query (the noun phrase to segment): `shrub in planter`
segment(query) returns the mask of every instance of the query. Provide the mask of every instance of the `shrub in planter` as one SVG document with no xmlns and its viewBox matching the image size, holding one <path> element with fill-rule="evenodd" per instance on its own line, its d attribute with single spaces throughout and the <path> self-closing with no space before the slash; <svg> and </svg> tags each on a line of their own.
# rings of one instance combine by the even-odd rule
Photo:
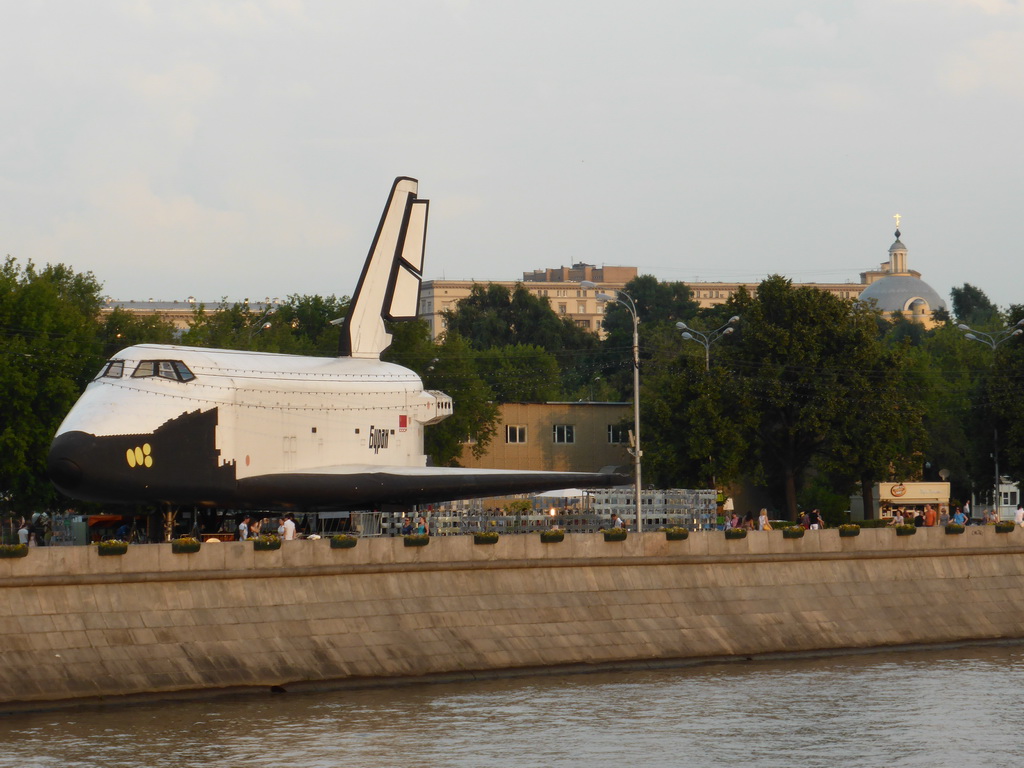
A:
<svg viewBox="0 0 1024 768">
<path fill-rule="evenodd" d="M 281 549 L 281 540 L 278 536 L 271 534 L 264 534 L 252 539 L 254 551 L 268 551 Z"/>
<path fill-rule="evenodd" d="M 201 542 L 197 539 L 193 537 L 181 537 L 176 539 L 171 539 L 171 544 L 172 552 L 177 554 L 192 553 L 198 552 L 201 547 Z"/>
<path fill-rule="evenodd" d="M 627 536 L 627 531 L 622 528 L 614 528 L 612 529 L 600 529 L 605 541 L 624 541 Z"/>
<path fill-rule="evenodd" d="M 947 523 L 945 526 L 945 532 L 948 534 L 963 534 L 965 531 L 965 526 L 955 523 Z"/>
<path fill-rule="evenodd" d="M 475 544 L 483 545 L 494 544 L 498 541 L 499 533 L 495 531 L 484 531 L 482 532 L 474 532 L 473 536 Z"/>
<path fill-rule="evenodd" d="M 403 536 L 405 546 L 408 547 L 427 546 L 430 541 L 430 536 L 427 534 L 411 534 Z"/>
<path fill-rule="evenodd" d="M 98 553 L 102 556 L 118 556 L 123 555 L 127 552 L 128 546 L 128 542 L 117 540 L 109 540 L 99 542 L 98 547 Z"/>
<path fill-rule="evenodd" d="M 995 523 L 996 533 L 1009 533 L 1013 531 L 1015 527 L 1015 523 L 1011 521 L 1002 521 Z"/>
<path fill-rule="evenodd" d="M 340 535 L 335 535 L 330 538 L 330 546 L 332 549 L 345 548 L 351 548 L 355 547 L 358 541 L 357 537 L 347 534 L 338 534 Z"/>
<path fill-rule="evenodd" d="M 805 533 L 805 529 L 801 526 L 790 526 L 782 529 L 783 538 L 802 538 Z"/>
<path fill-rule="evenodd" d="M 688 537 L 689 533 L 688 529 L 675 527 L 665 529 L 666 539 L 671 541 L 686 540 Z"/>
<path fill-rule="evenodd" d="M 562 542 L 564 539 L 564 531 L 558 530 L 548 530 L 540 532 L 540 538 L 542 543 L 553 543 Z"/>
<path fill-rule="evenodd" d="M 18 558 L 27 556 L 28 552 L 28 544 L 8 544 L 0 545 L 0 558 Z"/>
<path fill-rule="evenodd" d="M 843 524 L 838 527 L 840 537 L 854 537 L 859 535 L 861 528 L 858 524 Z"/>
<path fill-rule="evenodd" d="M 903 524 L 895 526 L 897 536 L 902 536 L 915 535 L 917 528 L 911 524 Z"/>
<path fill-rule="evenodd" d="M 743 528 L 726 528 L 724 532 L 726 539 L 744 539 L 747 535 L 747 529 Z"/>
</svg>

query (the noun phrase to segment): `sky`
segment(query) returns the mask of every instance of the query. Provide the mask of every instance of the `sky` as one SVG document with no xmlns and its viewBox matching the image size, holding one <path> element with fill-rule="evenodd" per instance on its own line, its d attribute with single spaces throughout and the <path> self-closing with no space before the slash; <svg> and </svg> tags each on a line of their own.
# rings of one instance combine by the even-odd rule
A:
<svg viewBox="0 0 1024 768">
<path fill-rule="evenodd" d="M 51 0 L 34 3 L 0 0 L 0 251 L 23 263 L 63 263 L 100 279 L 104 294 L 119 300 L 204 300 L 352 294 L 393 178 L 414 176 L 430 206 L 425 279 L 516 280 L 527 271 L 574 264 L 629 265 L 663 280 L 758 280 L 777 272 L 800 282 L 852 282 L 887 259 L 897 212 L 910 266 L 948 301 L 950 288 L 970 282 L 1001 307 L 1024 302 L 1016 259 L 1024 236 L 1020 206 L 1024 166 L 1024 5 L 1008 0 L 646 0 L 491 0 Z"/>
</svg>

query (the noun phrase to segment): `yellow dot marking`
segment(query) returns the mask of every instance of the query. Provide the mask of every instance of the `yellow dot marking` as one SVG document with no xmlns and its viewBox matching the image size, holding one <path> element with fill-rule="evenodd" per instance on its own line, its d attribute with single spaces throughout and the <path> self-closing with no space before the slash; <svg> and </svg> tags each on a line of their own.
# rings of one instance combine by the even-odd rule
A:
<svg viewBox="0 0 1024 768">
<path fill-rule="evenodd" d="M 152 467 L 153 463 L 153 461 L 152 457 L 147 455 L 145 458 L 144 463 L 147 468 Z"/>
<path fill-rule="evenodd" d="M 135 461 L 137 465 L 142 465 L 144 461 L 144 455 L 141 447 L 136 447 L 134 453 L 135 451 Z"/>
<path fill-rule="evenodd" d="M 126 452 L 126 457 L 128 465 L 133 468 L 136 466 L 135 453 L 133 449 L 128 449 Z"/>
</svg>

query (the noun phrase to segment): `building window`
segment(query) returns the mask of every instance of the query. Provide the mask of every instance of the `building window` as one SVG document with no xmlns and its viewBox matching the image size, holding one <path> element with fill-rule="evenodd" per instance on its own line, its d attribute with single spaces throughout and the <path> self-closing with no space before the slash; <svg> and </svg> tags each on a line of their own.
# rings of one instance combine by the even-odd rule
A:
<svg viewBox="0 0 1024 768">
<path fill-rule="evenodd" d="M 607 425 L 608 442 L 612 444 L 624 444 L 628 443 L 628 427 L 614 424 Z"/>
<path fill-rule="evenodd" d="M 557 444 L 570 444 L 574 443 L 574 425 L 553 425 L 553 442 Z"/>
<path fill-rule="evenodd" d="M 590 324 L 590 320 L 586 319 L 577 319 L 575 322 L 578 327 L 589 330 L 591 326 Z"/>
<path fill-rule="evenodd" d="M 527 439 L 527 429 L 525 425 L 506 425 L 506 443 L 526 443 Z"/>
<path fill-rule="evenodd" d="M 567 305 L 564 303 L 559 303 L 558 306 L 558 313 L 561 315 L 566 315 L 567 313 Z"/>
<path fill-rule="evenodd" d="M 578 303 L 577 308 L 577 314 L 585 314 L 586 312 L 586 304 L 582 303 Z"/>
</svg>

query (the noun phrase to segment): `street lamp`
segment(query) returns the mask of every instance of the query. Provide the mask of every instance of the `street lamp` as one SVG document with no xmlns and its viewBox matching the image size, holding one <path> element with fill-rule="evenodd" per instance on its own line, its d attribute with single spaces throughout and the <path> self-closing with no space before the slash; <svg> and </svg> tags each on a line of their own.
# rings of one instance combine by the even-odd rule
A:
<svg viewBox="0 0 1024 768">
<path fill-rule="evenodd" d="M 681 335 L 684 340 L 692 340 L 702 345 L 705 350 L 705 372 L 708 373 L 710 369 L 710 347 L 718 340 L 735 332 L 735 326 L 741 318 L 737 315 L 731 317 L 724 325 L 708 333 L 704 333 L 691 328 L 681 321 L 676 323 L 676 329 L 683 331 Z M 712 457 L 709 455 L 709 470 L 711 474 L 712 488 L 716 486 Z"/>
<path fill-rule="evenodd" d="M 625 307 L 630 313 L 632 320 L 633 337 L 632 342 L 633 364 L 634 412 L 634 425 L 632 445 L 630 451 L 634 461 L 635 487 L 635 506 L 636 528 L 638 533 L 642 533 L 641 465 L 640 408 L 638 314 L 634 300 L 624 291 L 615 290 L 614 295 L 607 293 L 597 293 L 595 297 L 599 302 L 613 301 Z M 581 281 L 580 286 L 585 289 L 596 289 L 598 285 L 590 281 Z"/>
<path fill-rule="evenodd" d="M 705 349 L 705 370 L 709 372 L 710 356 L 710 346 L 723 337 L 733 333 L 735 329 L 734 327 L 740 320 L 740 316 L 734 316 L 729 319 L 727 323 L 719 328 L 706 334 L 689 327 L 683 322 L 676 322 L 676 328 L 683 331 L 682 336 L 683 340 L 692 340 L 702 345 Z"/>
<path fill-rule="evenodd" d="M 993 368 L 995 364 L 995 352 L 998 346 L 1012 338 L 1024 334 L 1024 318 L 1015 324 L 993 332 L 986 332 L 975 330 L 964 324 L 958 324 L 957 328 L 965 334 L 965 338 L 982 343 L 990 347 L 993 353 Z M 999 515 L 999 488 L 1000 482 L 998 452 L 998 426 L 994 422 L 993 431 L 993 456 L 995 472 L 995 483 L 993 497 L 993 513 Z"/>
</svg>

